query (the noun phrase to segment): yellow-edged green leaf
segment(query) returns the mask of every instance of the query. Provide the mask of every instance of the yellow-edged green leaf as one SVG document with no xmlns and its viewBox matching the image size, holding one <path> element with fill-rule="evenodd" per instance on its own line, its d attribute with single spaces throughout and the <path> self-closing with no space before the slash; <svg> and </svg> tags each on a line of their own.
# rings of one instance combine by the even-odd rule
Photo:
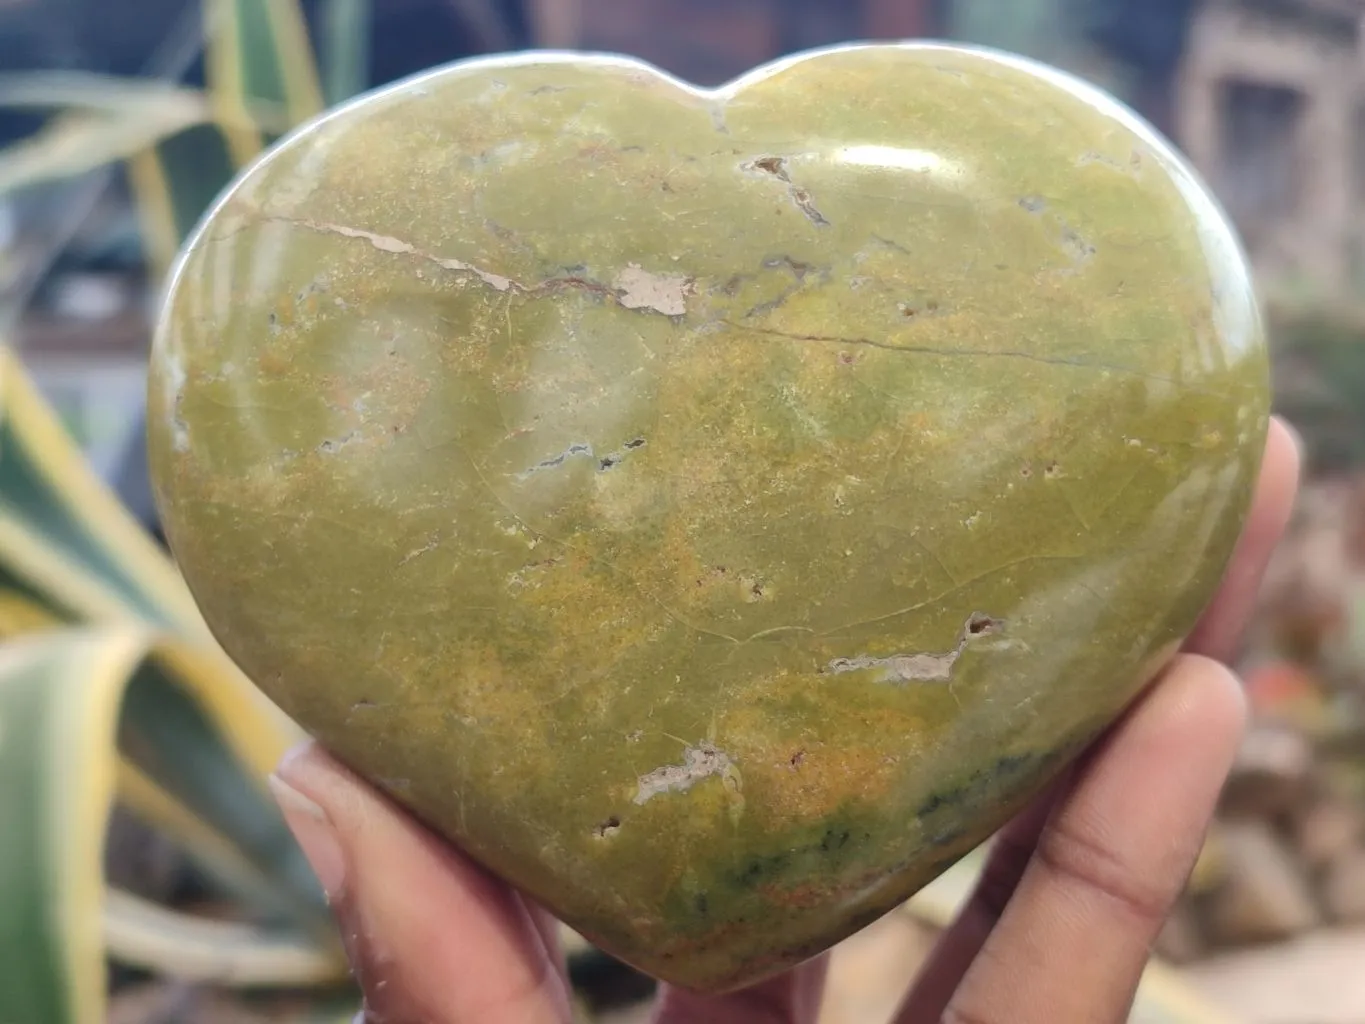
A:
<svg viewBox="0 0 1365 1024">
<path fill-rule="evenodd" d="M 331 923 L 313 877 L 260 783 L 295 736 L 291 728 L 281 728 L 274 714 L 215 647 L 193 645 L 164 637 L 147 655 L 125 685 L 118 731 L 119 756 L 116 767 L 120 805 L 167 836 L 225 892 L 280 920 L 300 923 L 315 935 L 330 938 Z M 62 627 L 60 620 L 29 597 L 10 589 L 0 589 L 0 640 Z"/>
<path fill-rule="evenodd" d="M 0 639 L 38 632 L 60 627 L 61 621 L 50 611 L 41 605 L 32 597 L 11 586 L 0 587 Z"/>
<path fill-rule="evenodd" d="M 183 133 L 217 121 L 220 127 L 208 129 L 279 134 L 293 126 L 280 101 L 252 98 L 226 109 L 214 105 L 204 92 L 153 79 L 139 79 L 80 72 L 27 72 L 0 74 L 0 107 L 51 108 L 58 111 L 42 129 L 0 151 L 0 194 L 48 181 L 72 177 L 124 160 Z M 214 167 L 215 179 L 208 182 L 209 199 L 226 183 L 221 167 Z"/>
<path fill-rule="evenodd" d="M 219 194 L 233 179 L 238 167 L 227 134 L 219 124 L 201 124 L 188 129 L 130 157 L 126 164 L 128 177 L 137 202 L 144 250 L 153 269 L 162 276 L 169 272 L 181 245 Z M 257 139 L 260 133 L 253 127 L 245 129 L 246 136 Z"/>
<path fill-rule="evenodd" d="M 321 112 L 323 104 L 317 69 L 305 22 L 297 0 L 204 0 L 208 27 L 207 72 L 212 102 L 223 126 L 230 150 L 239 168 L 254 158 L 274 135 L 241 128 L 254 104 L 264 101 L 282 105 L 292 123 L 299 124 Z"/>
<path fill-rule="evenodd" d="M 297 0 L 202 0 L 208 37 L 206 67 L 213 124 L 201 123 L 128 155 L 127 168 L 141 216 L 144 244 L 153 266 L 162 274 L 168 272 L 180 247 L 211 204 L 241 168 L 256 158 L 268 143 L 322 110 L 322 97 L 315 60 Z"/>
<path fill-rule="evenodd" d="M 331 921 L 312 874 L 266 792 L 262 781 L 301 732 L 258 692 L 210 640 L 193 644 L 167 638 L 151 650 L 124 684 L 117 740 L 125 749 L 117 765 L 120 804 L 173 841 L 227 895 L 234 896 L 264 914 L 292 922 L 315 936 L 330 939 Z M 0 560 L 7 573 L 30 576 L 66 602 L 67 620 L 87 618 L 133 626 L 119 596 L 37 536 L 17 530 L 21 524 L 0 517 Z M 66 628 L 58 612 L 44 606 L 33 592 L 23 592 L 10 579 L 0 590 L 0 638 L 6 639 Z"/>
<path fill-rule="evenodd" d="M 0 107 L 64 110 L 73 108 L 114 117 L 151 116 L 160 121 L 193 123 L 209 116 L 208 98 L 203 92 L 159 79 L 117 76 L 81 71 L 36 70 L 32 71 L 0 73 Z"/>
<path fill-rule="evenodd" d="M 143 621 L 205 637 L 208 631 L 174 565 L 91 469 L 29 377 L 18 357 L 6 348 L 0 351 L 0 539 L 7 529 L 29 544 L 36 538 L 82 568 Z"/>
<path fill-rule="evenodd" d="M 120 758 L 117 770 L 118 804 L 135 818 L 168 839 L 211 881 L 216 883 L 224 895 L 231 896 L 252 909 L 269 915 L 280 908 L 282 886 L 244 853 L 235 843 L 205 821 L 126 758 Z"/>
<path fill-rule="evenodd" d="M 260 719 L 247 763 L 264 774 L 284 748 L 300 739 L 302 733 L 239 672 L 214 641 L 176 567 L 89 466 L 12 351 L 0 347 L 0 585 L 18 589 L 65 618 L 103 622 L 135 620 L 206 643 L 215 676 L 209 699 L 233 700 L 225 714 L 250 714 Z M 183 660 L 178 648 L 165 654 L 168 659 Z"/>
<path fill-rule="evenodd" d="M 290 935 L 239 922 L 213 920 L 177 912 L 125 892 L 110 889 L 105 895 L 103 913 L 103 935 L 110 959 L 125 965 L 148 969 L 162 975 L 190 981 L 237 987 L 303 987 L 337 982 L 343 973 L 336 958 Z"/>
<path fill-rule="evenodd" d="M 192 124 L 206 121 L 214 114 L 209 95 L 203 91 L 162 79 L 111 75 L 81 71 L 37 71 L 0 73 L 0 107 L 55 110 L 59 112 L 99 115 L 119 120 L 149 118 L 159 123 L 177 123 Z M 292 124 L 289 114 L 279 100 L 251 97 L 249 107 L 240 112 L 242 123 L 259 125 L 273 132 L 286 131 Z"/>
<path fill-rule="evenodd" d="M 1235 1024 L 1230 1016 L 1209 1001 L 1171 967 L 1154 959 L 1148 963 L 1140 982 L 1129 1024 Z M 909 900 L 905 908 L 912 916 L 936 928 L 947 928 L 957 916 L 974 889 L 986 859 L 987 847 L 981 845 Z"/>
<path fill-rule="evenodd" d="M 163 274 L 169 271 L 180 246 L 212 203 L 242 167 L 254 160 L 271 141 L 324 109 L 318 73 L 305 22 L 297 0 L 202 0 L 207 34 L 206 67 L 213 124 L 200 123 L 127 156 L 127 169 L 141 215 L 144 244 L 154 267 Z"/>
<path fill-rule="evenodd" d="M 293 840 L 265 786 L 264 777 L 284 752 L 277 733 L 268 744 L 260 742 L 269 727 L 258 705 L 236 685 L 236 676 L 224 671 L 222 658 L 207 658 L 202 650 L 168 639 L 158 643 L 128 682 L 119 723 L 118 746 L 124 757 L 213 830 L 230 839 L 246 858 L 271 880 L 278 895 L 277 912 L 289 920 L 306 922 L 316 935 L 331 934 L 331 919 L 312 871 Z"/>
<path fill-rule="evenodd" d="M 302 733 L 244 677 L 215 644 L 173 564 L 89 468 L 12 353 L 0 349 L 0 584 L 7 586 L 6 601 L 11 614 L 22 614 L 22 597 L 44 608 L 27 610 L 30 620 L 44 611 L 56 617 L 107 623 L 136 620 L 202 643 L 202 650 L 167 642 L 152 663 L 157 673 L 170 674 L 207 709 L 211 720 L 227 723 L 232 755 L 259 778 L 269 772 L 288 745 L 298 741 Z M 165 686 L 153 680 L 147 687 Z"/>
<path fill-rule="evenodd" d="M 99 629 L 54 629 L 0 643 L 0 908 L 0 949 L 0 1021 L 93 1022 L 103 1019 L 105 941 L 126 961 L 148 967 L 161 954 L 159 969 L 203 978 L 216 951 L 219 978 L 295 984 L 341 978 L 345 970 L 320 892 L 259 780 L 247 769 L 253 729 L 271 729 L 213 669 L 215 659 L 137 626 L 126 625 Z M 101 841 L 115 799 L 148 810 L 147 783 L 203 823 L 205 829 L 229 837 L 242 858 L 282 893 L 281 923 L 272 934 L 258 924 L 229 930 L 193 927 L 193 922 L 150 915 L 121 896 L 105 899 Z M 152 815 L 183 840 L 194 832 L 163 807 Z M 175 960 L 165 948 L 178 944 L 189 959 Z M 198 656 L 204 660 L 200 673 L 185 670 Z M 272 956 L 279 961 L 273 969 L 261 965 Z M 159 926 L 162 944 L 151 934 Z"/>
<path fill-rule="evenodd" d="M 0 1021 L 90 1024 L 104 1019 L 105 969 L 102 924 L 103 900 L 102 839 L 114 796 L 112 749 L 123 681 L 142 655 L 143 643 L 136 633 L 75 636 L 51 633 L 0 645 L 0 908 L 0 945 L 7 953 L 0 961 Z"/>
<path fill-rule="evenodd" d="M 40 183 L 74 177 L 128 158 L 163 139 L 205 121 L 207 112 L 163 111 L 162 116 L 144 115 L 136 111 L 117 116 L 82 113 L 69 114 L 55 118 L 40 131 L 0 151 L 0 195 Z"/>
<path fill-rule="evenodd" d="M 371 0 L 325 0 L 319 10 L 319 60 L 325 100 L 329 106 L 337 104 L 363 91 L 369 84 L 370 29 L 373 13 Z"/>
<path fill-rule="evenodd" d="M 321 113 L 324 105 L 315 57 L 309 38 L 306 21 L 299 0 L 233 0 L 239 25 L 246 94 L 256 101 L 281 102 L 293 124 L 299 124 Z"/>
<path fill-rule="evenodd" d="M 204 124 L 167 139 L 130 161 L 129 171 L 143 218 L 144 246 L 151 257 L 154 268 L 163 275 L 169 272 L 180 247 L 221 192 L 232 180 L 239 168 L 230 143 L 231 133 L 218 124 Z M 152 223 L 149 216 L 165 218 L 162 224 Z M 256 138 L 257 129 L 249 128 L 247 133 Z"/>
<path fill-rule="evenodd" d="M 270 882 L 269 896 L 258 901 L 309 922 L 315 932 L 330 927 L 312 878 L 260 782 L 301 734 L 232 664 L 211 639 L 170 561 L 146 536 L 88 468 L 15 363 L 16 372 L 0 381 L 0 394 L 7 398 L 0 417 L 0 568 L 0 636 L 53 625 L 62 619 L 107 622 L 138 620 L 194 638 L 195 644 L 166 640 L 141 668 L 129 687 L 120 732 L 135 761 L 211 832 L 237 845 L 258 881 Z M 225 863 L 201 832 L 171 831 L 172 837 L 210 866 Z M 243 871 L 218 875 L 238 892 L 266 896 L 261 885 L 244 885 Z"/>
<path fill-rule="evenodd" d="M 0 504 L 0 578 L 7 589 L 18 590 L 31 596 L 33 600 L 66 622 L 72 622 L 87 618 L 103 622 L 138 618 L 118 593 L 92 572 Z"/>
</svg>

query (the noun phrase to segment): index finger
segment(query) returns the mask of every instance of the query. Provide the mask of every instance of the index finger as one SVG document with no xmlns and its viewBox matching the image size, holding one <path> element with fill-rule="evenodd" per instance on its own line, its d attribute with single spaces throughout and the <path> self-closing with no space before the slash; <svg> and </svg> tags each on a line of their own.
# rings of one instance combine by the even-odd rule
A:
<svg viewBox="0 0 1365 1024">
<path fill-rule="evenodd" d="M 1254 607 L 1260 582 L 1272 554 L 1289 521 L 1297 489 L 1301 462 L 1299 443 L 1290 428 L 1279 417 L 1272 417 L 1261 471 L 1246 524 L 1221 585 L 1185 644 L 1184 650 L 1226 663 L 1233 658 Z"/>
<path fill-rule="evenodd" d="M 1096 750 L 1078 781 L 1049 814 L 1018 885 L 942 1014 L 942 1021 L 985 1024 L 1076 1024 L 1126 1019 L 1152 943 L 1187 879 L 1241 737 L 1247 709 L 1238 682 L 1225 665 L 1185 653 L 1171 667 Z"/>
<path fill-rule="evenodd" d="M 1287 523 L 1297 487 L 1300 458 L 1298 441 L 1281 420 L 1271 419 L 1262 466 L 1247 522 L 1221 586 L 1185 645 L 1186 651 L 1225 661 L 1231 659 L 1252 610 L 1262 574 Z M 943 935 L 904 1003 L 901 1020 L 937 1020 L 1006 908 L 1033 855 L 1038 836 L 1048 820 L 1058 796 L 1067 797 L 1069 779 L 1065 777 L 1023 815 L 1005 828 L 997 839 L 977 889 L 947 932 Z"/>
</svg>

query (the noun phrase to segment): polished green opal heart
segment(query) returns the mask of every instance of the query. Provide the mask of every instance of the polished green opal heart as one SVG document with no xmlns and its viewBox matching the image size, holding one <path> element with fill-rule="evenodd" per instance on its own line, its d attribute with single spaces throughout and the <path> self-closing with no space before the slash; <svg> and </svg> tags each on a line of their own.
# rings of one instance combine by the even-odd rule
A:
<svg viewBox="0 0 1365 1024">
<path fill-rule="evenodd" d="M 904 900 L 1002 823 L 1122 710 L 1182 641 L 1219 580 L 1245 517 L 1268 423 L 1267 355 L 1242 250 L 1215 204 L 1168 145 L 1114 101 L 1062 75 L 1011 57 L 934 45 L 870 45 L 811 53 L 764 68 L 719 91 L 699 91 L 629 59 L 536 54 L 453 65 L 363 98 L 297 133 L 246 174 L 206 218 L 176 272 L 154 348 L 149 415 L 155 486 L 171 545 L 214 633 L 253 680 L 333 751 L 461 847 L 616 955 L 677 984 L 715 991 L 749 982 L 815 954 Z"/>
</svg>

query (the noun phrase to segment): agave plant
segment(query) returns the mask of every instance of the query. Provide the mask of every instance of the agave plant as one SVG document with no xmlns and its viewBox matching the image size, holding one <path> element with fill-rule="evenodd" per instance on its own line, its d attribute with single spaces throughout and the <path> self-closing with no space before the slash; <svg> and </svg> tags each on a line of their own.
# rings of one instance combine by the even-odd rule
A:
<svg viewBox="0 0 1365 1024">
<path fill-rule="evenodd" d="M 0 1019 L 36 1024 L 104 1021 L 109 963 L 183 980 L 252 988 L 291 987 L 345 993 L 346 966 L 321 892 L 268 795 L 265 776 L 299 732 L 253 688 L 212 640 L 172 562 L 90 469 L 12 353 L 0 352 L 0 937 Z M 0 103 L 54 110 L 44 130 L 0 155 L 0 191 L 124 164 L 142 216 L 144 244 L 155 269 L 164 270 L 204 209 L 240 168 L 289 127 L 323 110 L 324 94 L 301 12 L 294 0 L 203 0 L 206 91 L 162 81 L 51 73 L 0 76 Z M 114 810 L 165 837 L 227 913 L 196 915 L 109 884 L 102 847 Z M 359 0 L 334 0 L 329 10 L 328 99 L 339 99 L 363 86 L 365 4 Z"/>
<path fill-rule="evenodd" d="M 342 952 L 319 887 L 267 793 L 266 776 L 300 731 L 258 692 L 214 642 L 171 560 L 94 473 L 12 351 L 0 348 L 0 950 L 0 1021 L 21 1024 L 95 1024 L 107 1020 L 110 965 L 132 968 L 160 977 L 244 989 L 305 991 L 296 1019 L 349 1021 L 355 1010 Z M 0 75 L 0 104 L 55 111 L 40 133 L 0 153 L 0 192 L 123 166 L 138 204 L 145 252 L 155 272 L 163 273 L 206 208 L 233 177 L 284 132 L 364 87 L 369 0 L 330 0 L 321 7 L 319 66 L 298 0 L 201 0 L 206 89 L 196 90 L 154 77 L 132 80 L 62 73 Z M 115 813 L 162 837 L 192 869 L 219 912 L 199 913 L 139 894 L 108 875 L 104 846 Z M 1222 1019 L 1159 964 L 1144 979 L 1136 1020 L 1214 1024 Z M 909 911 L 932 925 L 947 924 L 980 869 L 978 853 L 910 902 Z"/>
</svg>

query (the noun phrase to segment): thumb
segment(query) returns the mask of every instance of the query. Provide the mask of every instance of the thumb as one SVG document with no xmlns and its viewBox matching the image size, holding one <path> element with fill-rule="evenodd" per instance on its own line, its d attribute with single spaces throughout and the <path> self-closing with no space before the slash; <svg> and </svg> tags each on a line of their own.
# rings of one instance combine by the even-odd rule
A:
<svg viewBox="0 0 1365 1024">
<path fill-rule="evenodd" d="M 569 994 L 551 924 L 543 912 L 435 836 L 397 806 L 311 743 L 289 754 L 269 782 L 282 813 L 323 886 L 340 927 L 353 972 L 364 993 L 366 1024 L 565 1024 L 572 1019 Z"/>
</svg>

